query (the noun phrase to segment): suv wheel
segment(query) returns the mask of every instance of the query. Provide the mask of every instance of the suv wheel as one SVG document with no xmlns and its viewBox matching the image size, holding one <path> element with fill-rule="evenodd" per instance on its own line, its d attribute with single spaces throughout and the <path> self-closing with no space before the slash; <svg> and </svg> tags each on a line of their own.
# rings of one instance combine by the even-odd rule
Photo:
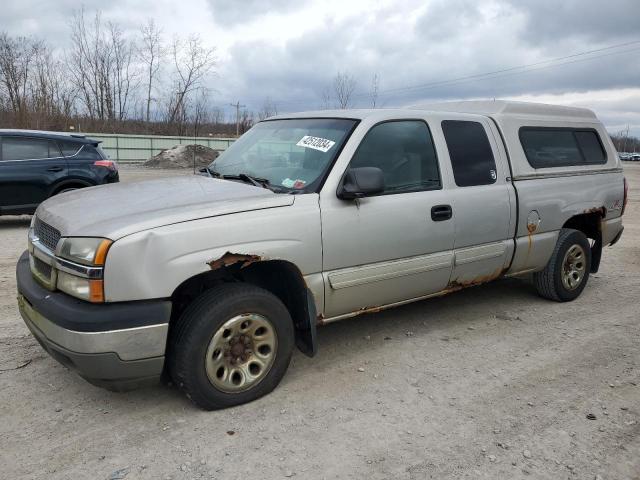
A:
<svg viewBox="0 0 640 480">
<path fill-rule="evenodd" d="M 588 280 L 591 266 L 591 248 L 587 238 L 581 231 L 570 229 L 561 229 L 553 254 L 544 270 L 534 273 L 534 283 L 539 294 L 544 297 L 552 300 L 564 302 L 573 300 L 579 296 L 585 287 Z"/>
<path fill-rule="evenodd" d="M 252 401 L 272 391 L 284 376 L 289 364 L 294 344 L 293 322 L 287 309 L 278 298 L 266 290 L 248 284 L 226 284 L 203 293 L 185 310 L 172 332 L 169 359 L 170 372 L 174 381 L 196 405 L 208 410 L 223 408 Z"/>
</svg>

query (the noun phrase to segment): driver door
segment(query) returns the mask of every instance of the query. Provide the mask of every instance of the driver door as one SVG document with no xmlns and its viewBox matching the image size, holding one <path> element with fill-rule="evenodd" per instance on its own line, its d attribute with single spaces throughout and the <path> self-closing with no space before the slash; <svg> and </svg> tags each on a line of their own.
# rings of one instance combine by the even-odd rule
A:
<svg viewBox="0 0 640 480">
<path fill-rule="evenodd" d="M 453 257 L 454 227 L 450 206 L 442 182 L 436 152 L 428 126 L 424 120 L 395 120 L 380 123 L 372 127 L 364 137 L 351 160 L 348 168 L 365 167 L 376 167 L 382 170 L 385 182 L 385 191 L 379 194 L 354 200 L 340 200 L 334 191 L 323 191 L 320 198 L 322 225 L 323 257 L 323 273 L 325 284 L 325 317 L 333 317 L 424 296 L 446 288 L 451 273 Z"/>
</svg>

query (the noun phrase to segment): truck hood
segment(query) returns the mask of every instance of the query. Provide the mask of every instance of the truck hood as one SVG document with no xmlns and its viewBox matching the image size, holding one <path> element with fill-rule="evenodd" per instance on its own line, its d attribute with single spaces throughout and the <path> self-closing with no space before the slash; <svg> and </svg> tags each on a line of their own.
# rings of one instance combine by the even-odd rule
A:
<svg viewBox="0 0 640 480">
<path fill-rule="evenodd" d="M 165 225 L 203 218 L 255 210 L 288 206 L 294 203 L 294 195 L 276 194 L 269 190 L 237 182 L 194 175 L 106 185 L 81 189 L 54 196 L 40 205 L 36 212 L 38 218 L 59 230 L 62 236 L 87 236 L 104 237 L 114 240 L 133 233 Z"/>
</svg>

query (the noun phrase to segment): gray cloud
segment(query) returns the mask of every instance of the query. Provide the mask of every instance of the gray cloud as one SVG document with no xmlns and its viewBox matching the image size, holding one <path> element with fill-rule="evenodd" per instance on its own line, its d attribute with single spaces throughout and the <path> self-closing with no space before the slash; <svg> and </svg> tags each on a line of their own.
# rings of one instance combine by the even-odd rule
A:
<svg viewBox="0 0 640 480">
<path fill-rule="evenodd" d="M 639 39 L 640 0 L 540 0 L 525 2 L 518 0 L 398 0 L 392 3 L 363 1 L 361 10 L 356 12 L 350 3 L 352 15 L 318 7 L 324 0 L 305 2 L 297 0 L 207 0 L 208 10 L 204 11 L 185 5 L 178 7 L 168 0 L 115 0 L 109 3 L 87 0 L 84 5 L 90 16 L 96 8 L 102 9 L 104 19 L 116 21 L 133 35 L 148 16 L 154 17 L 167 34 L 178 33 L 185 36 L 193 29 L 215 44 L 217 34 L 225 39 L 218 66 L 218 74 L 210 83 L 213 98 L 221 107 L 237 99 L 257 111 L 268 96 L 283 112 L 316 108 L 321 104 L 320 94 L 338 71 L 350 73 L 358 80 L 356 106 L 367 106 L 369 85 L 374 72 L 380 75 L 380 102 L 386 106 L 405 105 L 422 101 L 555 94 L 637 87 L 640 76 L 640 44 L 635 45 L 639 50 L 618 55 L 612 50 L 599 52 L 588 62 L 579 57 L 554 64 L 461 81 L 436 83 L 536 62 Z M 43 2 L 24 0 L 3 5 L 3 29 L 12 34 L 34 34 L 58 46 L 68 46 L 68 22 L 73 10 L 80 7 L 75 1 Z M 636 95 L 627 100 L 594 102 L 613 124 L 640 124 L 640 98 Z M 266 27 L 274 18 L 278 29 L 290 22 L 298 34 L 292 39 L 289 32 Z M 304 16 L 314 4 L 312 21 Z M 243 35 L 244 24 L 252 30 Z M 405 89 L 417 85 L 423 88 Z"/>
<path fill-rule="evenodd" d="M 248 22 L 256 18 L 269 13 L 280 13 L 286 11 L 290 12 L 303 6 L 303 1 L 295 0 L 208 0 L 208 4 L 215 20 L 218 24 L 225 25 L 230 25 L 244 23 Z"/>
<path fill-rule="evenodd" d="M 489 8 L 480 8 L 471 0 L 439 1 L 430 2 L 416 20 L 413 28 L 400 29 L 386 11 L 364 17 L 349 18 L 308 30 L 302 35 L 282 45 L 278 42 L 237 42 L 230 51 L 232 58 L 225 73 L 233 82 L 234 89 L 256 109 L 267 96 L 275 100 L 281 109 L 292 110 L 315 108 L 320 104 L 320 93 L 337 71 L 349 71 L 358 81 L 358 105 L 366 106 L 368 88 L 372 74 L 377 71 L 381 77 L 381 100 L 388 106 L 403 105 L 433 99 L 489 98 L 530 94 L 575 92 L 636 86 L 640 73 L 640 66 L 631 53 L 605 56 L 587 61 L 580 57 L 550 65 L 545 64 L 529 69 L 414 89 L 395 91 L 388 90 L 419 84 L 427 84 L 516 66 L 596 48 L 621 41 L 618 34 L 607 37 L 602 26 L 598 27 L 601 41 L 575 42 L 575 36 L 598 20 L 588 16 L 580 17 L 580 26 L 566 29 L 565 37 L 556 38 L 555 45 L 567 43 L 564 48 L 542 53 L 529 42 L 537 24 L 542 21 L 544 8 L 536 10 L 529 6 L 516 8 L 515 2 L 496 2 Z M 575 10 L 559 9 L 553 18 L 558 25 L 571 23 Z M 600 2 L 582 0 L 582 9 L 587 10 Z M 554 29 L 549 25 L 547 35 Z M 614 53 L 608 50 L 599 55 Z"/>
<path fill-rule="evenodd" d="M 609 0 L 605 2 L 594 0 L 538 0 L 526 3 L 519 0 L 507 0 L 514 8 L 523 12 L 526 17 L 526 26 L 521 36 L 533 45 L 544 44 L 575 37 L 599 42 L 623 38 L 638 37 L 638 19 L 640 15 L 640 2 L 636 0 Z"/>
</svg>

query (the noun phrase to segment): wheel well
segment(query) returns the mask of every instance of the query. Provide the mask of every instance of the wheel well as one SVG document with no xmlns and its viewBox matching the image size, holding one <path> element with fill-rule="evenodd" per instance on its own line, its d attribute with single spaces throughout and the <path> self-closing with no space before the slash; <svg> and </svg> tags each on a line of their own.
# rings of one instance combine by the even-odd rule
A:
<svg viewBox="0 0 640 480">
<path fill-rule="evenodd" d="M 83 188 L 92 186 L 92 184 L 90 183 L 79 180 L 68 180 L 70 181 L 65 181 L 58 184 L 53 188 L 51 195 L 55 195 L 59 193 L 63 190 L 67 188 Z"/>
<path fill-rule="evenodd" d="M 581 231 L 589 238 L 595 240 L 597 239 L 600 233 L 601 223 L 602 218 L 605 216 L 604 207 L 595 211 L 594 211 L 574 216 L 567 220 L 563 226 L 563 228 L 569 228 Z"/>
<path fill-rule="evenodd" d="M 211 271 L 205 272 L 190 278 L 182 283 L 172 294 L 172 307 L 171 323 L 175 323 L 187 306 L 198 296 L 205 291 L 224 283 L 235 282 L 243 282 L 253 284 L 270 292 L 280 299 L 288 310 L 293 320 L 296 334 L 296 344 L 301 351 L 312 357 L 316 351 L 315 331 L 316 323 L 315 305 L 312 297 L 298 268 L 290 262 L 279 260 L 257 260 L 257 257 L 248 255 L 237 255 L 228 253 L 219 259 L 210 263 Z"/>
<path fill-rule="evenodd" d="M 606 215 L 606 210 L 604 206 L 600 208 L 596 208 L 582 214 L 576 215 L 567 220 L 563 226 L 563 228 L 575 229 L 585 234 L 585 236 L 593 241 L 591 248 L 591 273 L 598 273 L 602 250 L 602 237 L 601 232 L 603 219 Z"/>
</svg>

